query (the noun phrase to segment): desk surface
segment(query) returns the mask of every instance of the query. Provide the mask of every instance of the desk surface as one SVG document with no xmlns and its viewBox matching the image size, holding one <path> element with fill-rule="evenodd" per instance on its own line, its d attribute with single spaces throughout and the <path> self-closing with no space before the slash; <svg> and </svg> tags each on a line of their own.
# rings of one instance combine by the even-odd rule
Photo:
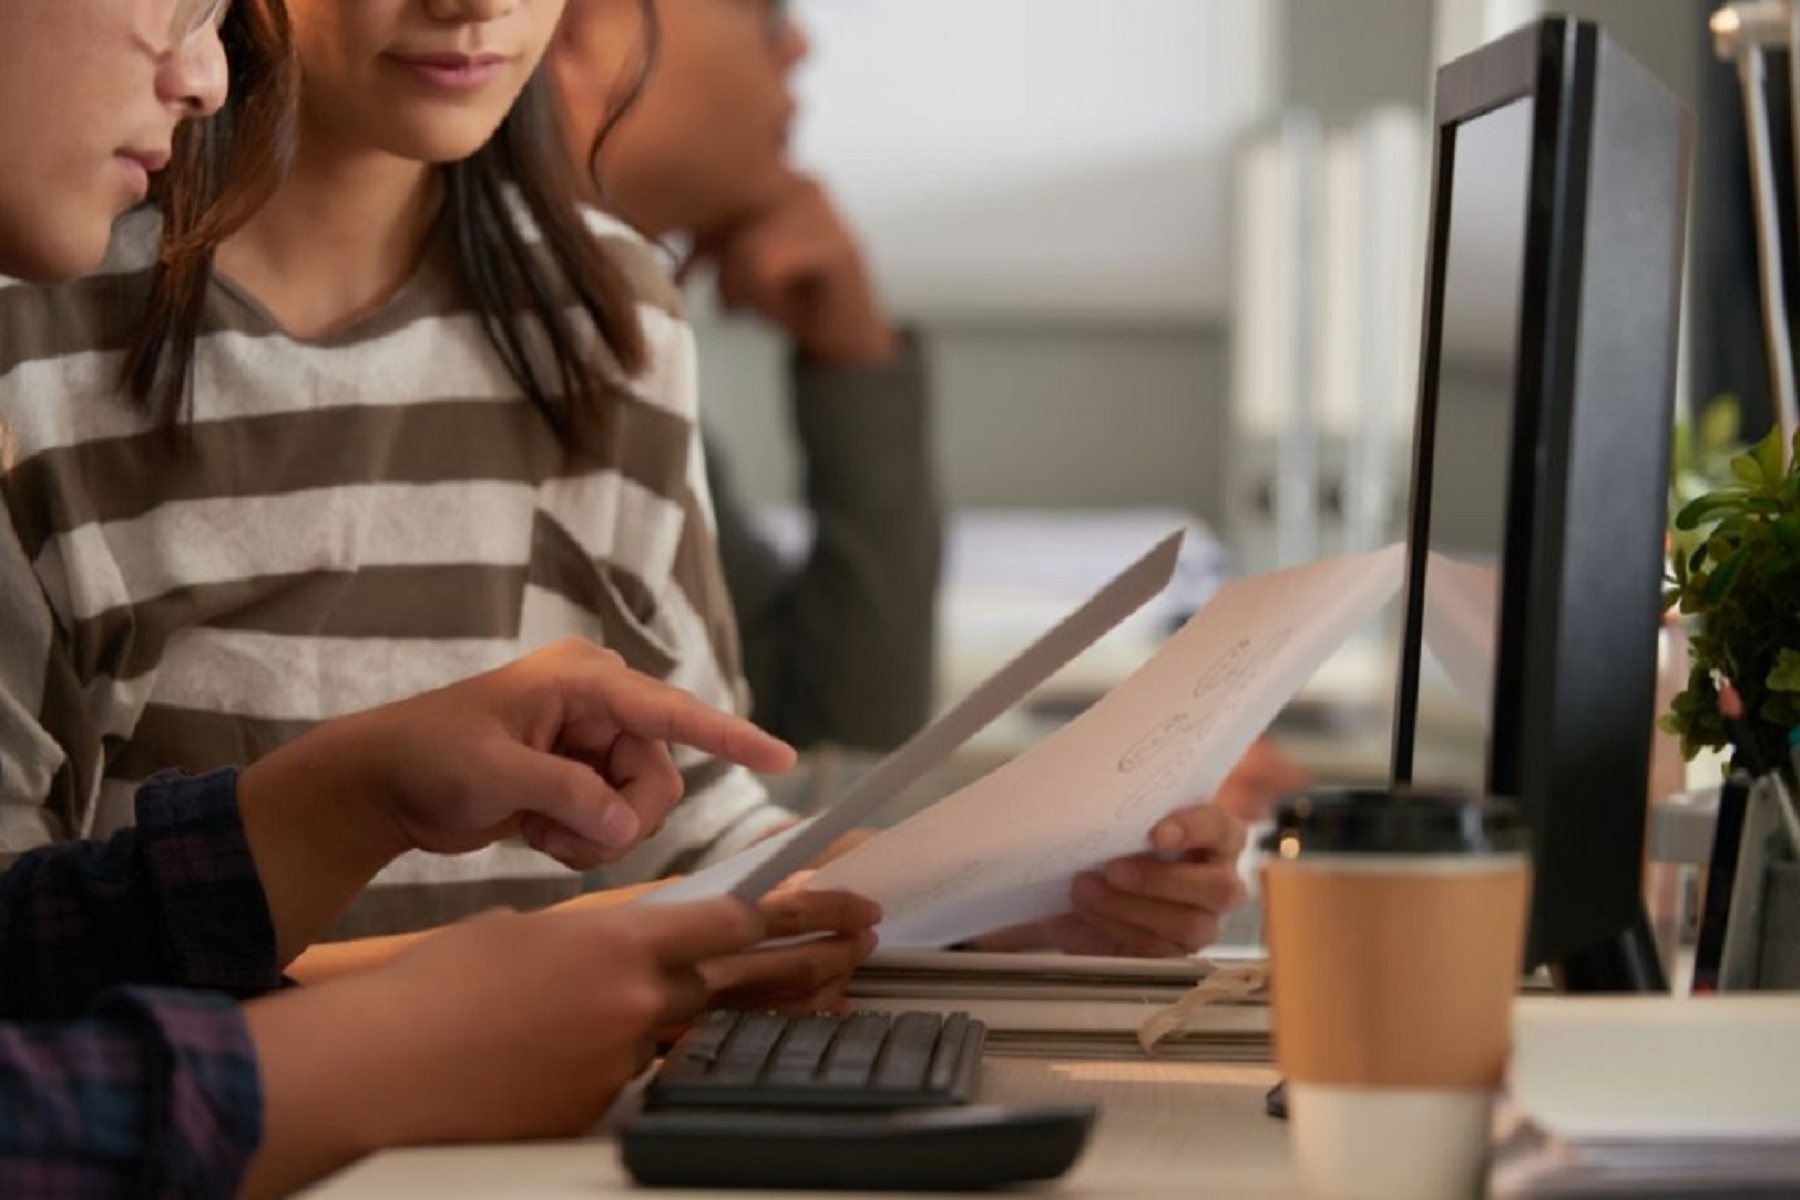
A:
<svg viewBox="0 0 1800 1200">
<path fill-rule="evenodd" d="M 1044 1060 L 990 1056 L 983 1065 L 982 1100 L 1003 1103 L 1096 1103 L 1101 1116 L 1081 1162 L 1058 1184 L 1021 1195 L 1142 1200 L 1176 1196 L 1294 1197 L 1300 1194 L 1283 1124 L 1264 1115 L 1263 1096 L 1276 1077 L 1271 1067 L 1148 1060 Z M 566 1142 L 420 1149 L 381 1153 L 345 1171 L 308 1194 L 314 1200 L 456 1200 L 460 1198 L 515 1197 L 554 1200 L 637 1194 L 608 1139 L 597 1138 Z M 659 1190 L 654 1195 L 674 1200 L 701 1193 Z M 776 1194 L 735 1192 L 747 1200 Z"/>
</svg>

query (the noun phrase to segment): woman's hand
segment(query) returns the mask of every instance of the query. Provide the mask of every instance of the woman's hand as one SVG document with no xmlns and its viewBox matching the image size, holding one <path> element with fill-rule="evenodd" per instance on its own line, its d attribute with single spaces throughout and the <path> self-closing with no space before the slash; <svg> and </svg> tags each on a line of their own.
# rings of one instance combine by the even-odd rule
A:
<svg viewBox="0 0 1800 1200">
<path fill-rule="evenodd" d="M 1235 865 L 1247 839 L 1245 823 L 1218 805 L 1206 803 L 1179 809 L 1157 823 L 1149 835 L 1149 851 L 1112 860 L 1098 870 L 1077 875 L 1070 888 L 1071 909 L 1063 915 L 1002 930 L 974 940 L 973 946 L 986 950 L 1054 949 L 1073 954 L 1155 957 L 1186 956 L 1214 942 L 1222 916 L 1245 903 L 1246 890 Z"/>
</svg>

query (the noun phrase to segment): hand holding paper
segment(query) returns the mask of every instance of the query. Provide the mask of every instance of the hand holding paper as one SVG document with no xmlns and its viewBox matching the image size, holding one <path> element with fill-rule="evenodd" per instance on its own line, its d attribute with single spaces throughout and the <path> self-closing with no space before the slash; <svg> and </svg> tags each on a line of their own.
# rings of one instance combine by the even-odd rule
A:
<svg viewBox="0 0 1800 1200">
<path fill-rule="evenodd" d="M 1246 842 L 1246 825 L 1223 806 L 1201 803 L 1180 808 L 1156 824 L 1145 841 L 1145 852 L 1116 858 L 1099 869 L 1078 874 L 1072 882 L 1066 913 L 973 939 L 976 948 L 998 950 L 1056 950 L 1064 953 L 1102 956 L 1181 957 L 1214 943 L 1223 916 L 1243 903 L 1247 892 L 1234 865 Z"/>
<path fill-rule="evenodd" d="M 889 947 L 942 945 L 959 942 L 1000 927 L 1053 917 L 1067 910 L 1071 880 L 1113 859 L 1141 852 L 1146 830 L 1198 797 L 1214 795 L 1229 769 L 1325 659 L 1400 590 L 1401 547 L 1316 563 L 1229 583 L 1140 669 L 1054 735 L 982 778 L 819 870 L 811 886 L 846 888 L 877 900 L 887 916 L 879 932 Z"/>
<path fill-rule="evenodd" d="M 704 962 L 699 969 L 709 991 L 709 1006 L 797 1013 L 842 1010 L 851 973 L 877 945 L 873 927 L 882 917 L 879 907 L 867 899 L 842 891 L 811 890 L 803 887 L 809 872 L 796 876 L 763 897 L 758 905 L 768 939 L 775 941 L 734 956 Z"/>
</svg>

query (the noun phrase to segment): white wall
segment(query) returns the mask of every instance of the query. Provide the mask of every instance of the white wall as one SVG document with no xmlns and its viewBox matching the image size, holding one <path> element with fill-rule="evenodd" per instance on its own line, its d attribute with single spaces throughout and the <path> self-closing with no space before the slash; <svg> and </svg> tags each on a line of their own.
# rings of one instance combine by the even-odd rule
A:
<svg viewBox="0 0 1800 1200">
<path fill-rule="evenodd" d="M 1050 316 L 1201 321 L 1221 316 L 1227 300 L 1229 154 L 1240 133 L 1269 110 L 1275 87 L 1280 3 L 1218 0 L 802 0 L 794 6 L 814 45 L 813 61 L 801 70 L 797 157 L 826 177 L 868 239 L 893 304 L 908 315 L 934 318 Z"/>
</svg>

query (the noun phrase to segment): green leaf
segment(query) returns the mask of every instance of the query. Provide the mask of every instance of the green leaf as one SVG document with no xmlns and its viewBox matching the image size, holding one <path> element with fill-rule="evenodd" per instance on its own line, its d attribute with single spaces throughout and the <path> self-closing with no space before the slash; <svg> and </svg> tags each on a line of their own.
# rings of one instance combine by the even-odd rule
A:
<svg viewBox="0 0 1800 1200">
<path fill-rule="evenodd" d="M 1740 511 L 1749 494 L 1748 489 L 1740 487 L 1726 487 L 1698 498 L 1686 505 L 1677 515 L 1675 521 L 1676 529 L 1691 530 L 1719 514 Z"/>
<path fill-rule="evenodd" d="M 1705 601 L 1710 604 L 1717 605 L 1729 594 L 1744 570 L 1749 560 L 1749 554 L 1738 553 L 1724 561 L 1706 577 L 1703 594 Z"/>
<path fill-rule="evenodd" d="M 1740 482 L 1753 487 L 1762 485 L 1765 480 L 1762 464 L 1754 453 L 1743 453 L 1732 457 L 1727 464 L 1732 476 Z"/>
<path fill-rule="evenodd" d="M 1775 662 L 1766 679 L 1766 686 L 1772 691 L 1792 693 L 1800 693 L 1800 651 L 1783 645 L 1778 651 Z"/>
<path fill-rule="evenodd" d="M 1786 444 L 1779 427 L 1771 430 L 1755 448 L 1754 453 L 1768 486 L 1774 488 L 1778 487 L 1786 472 Z"/>
</svg>

